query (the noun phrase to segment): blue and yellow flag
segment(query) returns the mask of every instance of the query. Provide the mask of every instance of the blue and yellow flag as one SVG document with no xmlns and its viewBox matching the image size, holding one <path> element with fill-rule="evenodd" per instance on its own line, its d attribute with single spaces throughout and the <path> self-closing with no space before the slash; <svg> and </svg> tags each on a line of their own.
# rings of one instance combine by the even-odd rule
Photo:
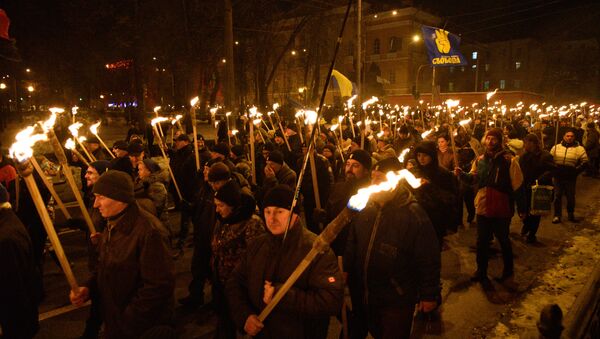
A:
<svg viewBox="0 0 600 339">
<path fill-rule="evenodd" d="M 350 97 L 354 94 L 352 94 L 353 90 L 353 86 L 351 81 L 339 72 L 337 70 L 333 70 L 332 75 L 334 82 L 337 86 L 339 88 L 341 97 Z"/>
<path fill-rule="evenodd" d="M 460 52 L 459 48 L 460 44 L 460 37 L 445 30 L 440 28 L 428 26 L 422 26 L 423 39 L 425 43 L 430 61 L 434 67 L 441 66 L 461 66 L 468 65 L 468 62 Z"/>
</svg>

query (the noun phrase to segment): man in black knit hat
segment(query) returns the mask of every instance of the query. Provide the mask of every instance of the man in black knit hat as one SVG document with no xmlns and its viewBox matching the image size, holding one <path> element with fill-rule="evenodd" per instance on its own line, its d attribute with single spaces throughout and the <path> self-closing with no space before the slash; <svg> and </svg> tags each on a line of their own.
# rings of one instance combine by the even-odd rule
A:
<svg viewBox="0 0 600 339">
<path fill-rule="evenodd" d="M 266 194 L 264 202 L 264 215 L 268 232 L 256 238 L 248 247 L 227 283 L 225 291 L 236 327 L 247 334 L 254 336 L 258 335 L 269 338 L 327 338 L 329 317 L 338 313 L 341 308 L 343 299 L 343 288 L 342 277 L 335 257 L 331 250 L 317 256 L 307 271 L 299 278 L 264 322 L 260 321 L 257 316 L 264 307 L 271 302 L 274 295 L 309 251 L 316 236 L 304 227 L 299 216 L 298 205 L 292 211 L 293 190 L 284 185 L 277 185 Z M 290 225 L 287 229 L 287 222 L 292 213 Z"/>
<path fill-rule="evenodd" d="M 171 318 L 175 278 L 173 264 L 167 249 L 167 233 L 157 218 L 142 209 L 135 203 L 132 178 L 125 173 L 111 170 L 100 176 L 93 188 L 95 199 L 94 205 L 107 220 L 107 224 L 98 241 L 99 256 L 90 280 L 80 286 L 79 291 L 72 291 L 70 297 L 73 304 L 80 305 L 88 299 L 91 293 L 97 293 L 102 304 L 102 316 L 105 326 L 105 338 L 139 337 L 145 332 L 155 326 L 170 323 Z"/>
</svg>

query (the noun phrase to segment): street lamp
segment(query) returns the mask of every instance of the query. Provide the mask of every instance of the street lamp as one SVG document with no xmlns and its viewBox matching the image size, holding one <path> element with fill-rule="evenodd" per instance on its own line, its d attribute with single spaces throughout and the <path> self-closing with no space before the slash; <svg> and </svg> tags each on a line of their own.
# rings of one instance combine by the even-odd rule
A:
<svg viewBox="0 0 600 339">
<path fill-rule="evenodd" d="M 421 38 L 420 35 L 416 34 L 412 37 L 413 42 L 419 42 Z"/>
<path fill-rule="evenodd" d="M 31 71 L 30 67 L 29 69 L 28 67 L 25 71 L 28 73 L 32 72 Z"/>
<path fill-rule="evenodd" d="M 35 90 L 33 86 L 32 87 L 31 85 L 27 87 L 28 92 L 34 92 L 34 90 Z"/>
<path fill-rule="evenodd" d="M 0 83 L 0 89 L 3 90 L 7 88 L 7 85 L 4 83 Z"/>
</svg>

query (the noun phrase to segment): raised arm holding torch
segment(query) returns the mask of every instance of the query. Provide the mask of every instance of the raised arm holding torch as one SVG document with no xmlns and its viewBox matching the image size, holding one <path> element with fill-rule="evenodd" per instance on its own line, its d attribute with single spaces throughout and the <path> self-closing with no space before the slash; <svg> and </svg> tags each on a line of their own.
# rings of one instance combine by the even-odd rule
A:
<svg viewBox="0 0 600 339">
<path fill-rule="evenodd" d="M 33 156 L 32 146 L 38 141 L 42 141 L 47 139 L 46 134 L 38 134 L 32 135 L 35 128 L 31 126 L 17 134 L 16 141 L 12 146 L 9 151 L 17 162 L 17 169 L 25 182 L 40 218 L 55 252 L 57 258 L 72 291 L 79 291 L 79 285 L 73 273 L 57 234 L 38 187 L 32 174 L 33 170 L 30 160 Z"/>
</svg>

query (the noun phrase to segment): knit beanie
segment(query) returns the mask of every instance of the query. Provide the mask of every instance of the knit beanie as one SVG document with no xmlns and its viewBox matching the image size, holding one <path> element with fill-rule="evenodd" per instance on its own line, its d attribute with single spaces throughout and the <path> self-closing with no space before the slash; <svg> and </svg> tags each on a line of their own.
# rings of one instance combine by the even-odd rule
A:
<svg viewBox="0 0 600 339">
<path fill-rule="evenodd" d="M 190 138 L 187 134 L 183 133 L 179 135 L 175 138 L 175 141 L 182 141 L 191 142 Z"/>
<path fill-rule="evenodd" d="M 222 162 L 216 162 L 210 166 L 208 174 L 208 181 L 211 182 L 215 182 L 224 180 L 228 180 L 231 178 L 231 174 L 229 169 L 227 165 L 226 165 Z"/>
<path fill-rule="evenodd" d="M 281 165 L 283 165 L 284 161 L 284 159 L 283 154 L 279 151 L 274 151 L 270 153 L 267 159 L 267 161 L 271 161 Z"/>
<path fill-rule="evenodd" d="M 132 203 L 135 201 L 134 196 L 134 191 L 133 182 L 131 176 L 123 172 L 114 170 L 108 170 L 105 174 L 101 175 L 97 182 L 94 184 L 93 193 L 107 197 L 114 200 L 126 203 Z"/>
<path fill-rule="evenodd" d="M 143 162 L 147 169 L 152 173 L 160 172 L 161 169 L 159 165 L 154 160 L 147 158 L 149 159 L 144 159 Z"/>
<path fill-rule="evenodd" d="M 115 158 L 111 160 L 110 170 L 120 171 L 126 173 L 131 176 L 133 175 L 134 171 L 133 165 L 129 157 L 124 157 L 120 158 Z"/>
<path fill-rule="evenodd" d="M 357 161 L 361 164 L 368 170 L 370 170 L 372 166 L 372 162 L 371 157 L 365 150 L 359 149 L 354 151 L 353 151 L 348 158 Z"/>
<path fill-rule="evenodd" d="M 336 147 L 335 146 L 330 144 L 327 144 L 323 146 L 323 149 L 327 149 L 333 154 L 335 154 L 336 150 Z"/>
<path fill-rule="evenodd" d="M 435 142 L 433 141 L 423 141 L 416 145 L 415 150 L 415 154 L 422 153 L 422 154 L 426 154 L 435 159 L 437 158 L 437 146 Z"/>
<path fill-rule="evenodd" d="M 289 186 L 280 184 L 275 186 L 267 192 L 263 202 L 263 207 L 277 207 L 289 210 L 291 210 L 292 202 L 294 197 L 294 193 Z M 298 201 L 293 211 L 294 213 L 299 214 L 301 205 Z"/>
<path fill-rule="evenodd" d="M 2 183 L 1 185 L 0 183 L 0 204 L 2 204 L 8 202 L 9 202 L 9 194 L 7 190 Z"/>
<path fill-rule="evenodd" d="M 496 138 L 501 144 L 503 140 L 503 133 L 502 129 L 498 128 L 492 128 L 487 131 L 486 136 L 492 136 Z"/>
<path fill-rule="evenodd" d="M 403 168 L 398 158 L 394 157 L 390 157 L 388 158 L 383 159 L 376 163 L 372 170 L 375 171 L 386 173 L 390 171 L 399 171 Z"/>
<path fill-rule="evenodd" d="M 120 150 L 127 151 L 128 147 L 128 143 L 126 141 L 122 140 L 118 140 L 113 144 L 113 148 L 119 149 Z"/>
<path fill-rule="evenodd" d="M 97 171 L 99 175 L 101 175 L 110 169 L 111 169 L 111 164 L 109 161 L 105 160 L 100 160 L 90 163 L 90 167 L 92 167 Z"/>
<path fill-rule="evenodd" d="M 222 142 L 211 147 L 211 151 L 222 155 L 227 158 L 229 157 L 230 148 L 229 147 L 226 143 Z"/>
<path fill-rule="evenodd" d="M 242 194 L 241 189 L 239 185 L 235 180 L 228 180 L 215 194 L 215 198 L 225 203 L 231 207 L 236 207 L 241 204 Z"/>
<path fill-rule="evenodd" d="M 136 140 L 132 140 L 129 144 L 127 148 L 128 153 L 135 156 L 141 154 L 144 150 L 144 148 L 141 142 Z"/>
</svg>

